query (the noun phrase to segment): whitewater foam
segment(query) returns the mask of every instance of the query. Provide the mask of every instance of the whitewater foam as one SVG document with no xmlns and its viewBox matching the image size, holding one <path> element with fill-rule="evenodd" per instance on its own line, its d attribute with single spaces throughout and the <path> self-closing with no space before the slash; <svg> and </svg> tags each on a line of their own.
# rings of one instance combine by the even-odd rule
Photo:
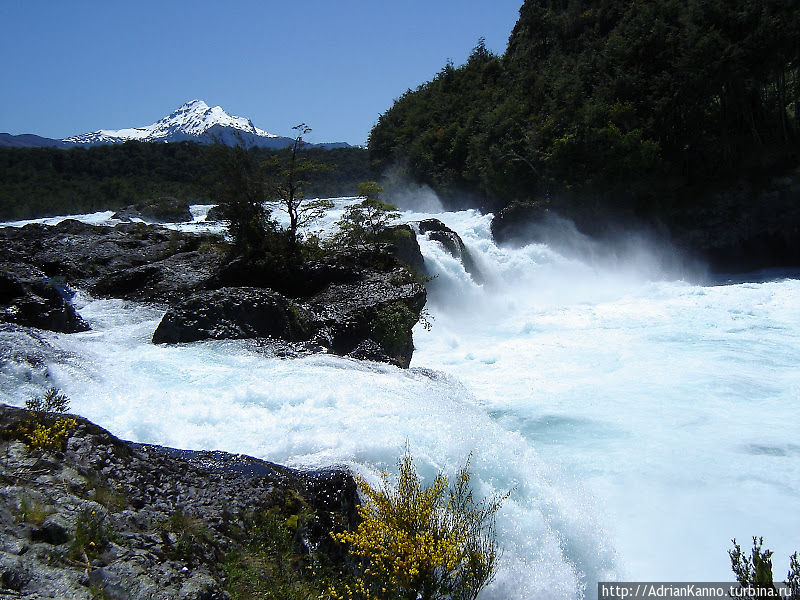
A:
<svg viewBox="0 0 800 600">
<path fill-rule="evenodd" d="M 795 361 L 800 352 L 800 282 L 790 278 L 710 286 L 664 276 L 647 260 L 601 262 L 566 256 L 544 243 L 501 249 L 490 240 L 490 216 L 464 210 L 456 213 L 404 213 L 406 221 L 436 216 L 458 232 L 485 278 L 479 285 L 440 244 L 419 236 L 427 267 L 438 276 L 428 284 L 433 329 L 415 328 L 416 349 L 410 370 L 321 354 L 287 361 L 248 341 L 216 341 L 157 347 L 148 342 L 163 312 L 157 308 L 79 295 L 76 304 L 93 331 L 69 335 L 45 333 L 48 377 L 71 397 L 73 409 L 127 439 L 193 449 L 223 449 L 305 468 L 342 463 L 374 482 L 381 470 L 394 471 L 394 462 L 408 443 L 426 480 L 440 470 L 453 474 L 472 451 L 473 480 L 480 495 L 511 492 L 498 517 L 498 533 L 504 550 L 498 579 L 480 598 L 592 598 L 597 580 L 730 580 L 727 552 L 730 538 L 763 535 L 775 553 L 776 573 L 800 542 L 796 499 L 800 490 L 800 450 L 796 440 L 800 376 Z M 50 382 L 4 365 L 0 400 L 18 405 Z M 329 232 L 351 199 L 338 199 L 336 210 L 317 228 Z M 206 207 L 192 210 L 199 227 Z M 31 340 L 31 351 L 46 352 Z"/>
</svg>

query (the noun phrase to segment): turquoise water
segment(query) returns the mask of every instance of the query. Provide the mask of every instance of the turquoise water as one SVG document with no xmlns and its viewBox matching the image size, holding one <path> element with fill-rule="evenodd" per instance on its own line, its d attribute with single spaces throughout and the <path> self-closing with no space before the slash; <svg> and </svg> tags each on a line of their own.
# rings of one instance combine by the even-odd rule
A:
<svg viewBox="0 0 800 600">
<path fill-rule="evenodd" d="M 77 305 L 94 330 L 76 335 L 45 334 L 49 375 L 72 399 L 72 408 L 124 438 L 179 447 L 241 452 L 301 467 L 344 463 L 373 481 L 383 469 L 391 470 L 408 442 L 423 476 L 431 479 L 439 469 L 452 474 L 472 452 L 473 479 L 480 494 L 512 492 L 499 514 L 498 531 L 504 551 L 497 579 L 481 598 L 592 598 L 597 580 L 730 580 L 727 553 L 731 536 L 743 541 L 761 534 L 775 552 L 776 574 L 784 573 L 790 552 L 800 548 L 800 444 L 798 440 L 800 399 L 800 281 L 793 278 L 760 278 L 758 282 L 707 283 L 701 270 L 675 268 L 674 252 L 635 235 L 614 249 L 603 248 L 567 230 L 563 241 L 498 249 L 489 236 L 489 216 L 468 211 L 436 215 L 460 233 L 485 279 L 479 286 L 438 243 L 419 238 L 427 266 L 437 277 L 428 284 L 433 329 L 415 328 L 416 350 L 411 370 L 323 355 L 285 361 L 246 341 L 217 341 L 178 346 L 154 346 L 148 342 L 163 312 L 161 308 L 78 295 Z M 0 400 L 18 405 L 46 384 L 39 372 L 7 361 L 0 370 Z M 35 345 L 24 339 L 5 336 L 0 343 Z M 410 221 L 428 215 L 405 213 Z"/>
</svg>

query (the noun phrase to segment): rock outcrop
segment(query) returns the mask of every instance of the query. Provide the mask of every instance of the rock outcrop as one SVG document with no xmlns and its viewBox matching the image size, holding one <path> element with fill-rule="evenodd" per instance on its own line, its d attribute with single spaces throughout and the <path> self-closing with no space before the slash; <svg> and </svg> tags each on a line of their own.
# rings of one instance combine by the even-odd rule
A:
<svg viewBox="0 0 800 600">
<path fill-rule="evenodd" d="M 89 325 L 79 316 L 70 302 L 73 293 L 59 281 L 46 278 L 26 281 L 10 272 L 0 272 L 0 322 L 65 333 L 72 333 L 89 330 Z"/>
<path fill-rule="evenodd" d="M 206 215 L 206 221 L 220 221 L 224 219 L 223 210 L 217 205 L 211 207 L 208 211 Z"/>
<path fill-rule="evenodd" d="M 383 233 L 382 237 L 389 246 L 388 250 L 400 263 L 405 265 L 415 273 L 421 274 L 425 273 L 425 267 L 424 258 L 418 243 L 414 229 L 408 224 L 395 225 L 387 228 Z"/>
<path fill-rule="evenodd" d="M 313 348 L 364 359 L 381 360 L 407 368 L 413 352 L 412 330 L 426 301 L 425 289 L 408 268 L 423 264 L 415 236 L 408 226 L 398 227 L 379 248 L 366 250 L 344 249 L 290 267 L 280 261 L 262 263 L 226 258 L 222 240 L 218 236 L 182 233 L 140 223 L 121 224 L 115 227 L 96 227 L 68 219 L 53 227 L 38 225 L 0 229 L 0 246 L 6 250 L 0 268 L 24 275 L 26 281 L 65 281 L 94 295 L 165 304 L 168 309 L 153 337 L 154 343 L 177 343 L 211 339 L 271 338 L 301 344 L 295 349 L 302 354 Z M 51 309 L 42 302 L 24 304 L 41 308 L 24 314 L 20 308 L 6 310 L 5 321 L 41 328 L 47 320 L 56 321 L 55 307 Z M 24 288 L 18 281 L 22 275 L 12 275 L 6 283 L 0 280 L 0 302 L 31 293 L 33 283 Z M 65 314 L 72 308 L 64 297 L 42 284 L 51 302 L 62 302 Z M 74 331 L 79 331 L 82 322 L 75 312 Z M 398 323 L 388 323 L 395 314 Z"/>
<path fill-rule="evenodd" d="M 304 310 L 280 294 L 269 289 L 244 287 L 195 292 L 168 309 L 154 333 L 152 338 L 154 343 L 168 343 L 191 342 L 206 339 L 240 339 L 274 337 L 290 341 L 299 341 L 308 339 L 310 332 L 308 325 L 311 316 Z"/>
<path fill-rule="evenodd" d="M 477 283 L 483 283 L 483 277 L 476 263 L 458 234 L 438 219 L 431 219 L 420 220 L 416 225 L 420 233 L 425 235 L 429 239 L 437 242 L 443 246 L 452 256 L 460 261 L 464 267 L 465 271 L 470 274 Z"/>
<path fill-rule="evenodd" d="M 613 239 L 623 227 L 643 228 L 672 243 L 688 255 L 706 261 L 713 270 L 721 272 L 741 272 L 773 267 L 794 267 L 800 265 L 800 168 L 781 176 L 758 182 L 744 178 L 721 192 L 718 187 L 714 191 L 696 190 L 691 197 L 678 199 L 667 214 L 662 214 L 658 223 L 626 220 L 615 223 L 613 217 L 605 214 L 603 219 L 576 211 L 573 215 L 566 211 L 562 216 L 572 219 L 580 232 L 593 237 Z M 555 215 L 544 201 L 527 204 L 513 204 L 503 209 L 494 217 L 491 227 L 494 239 L 499 243 L 545 241 Z"/>
<path fill-rule="evenodd" d="M 112 217 L 125 221 L 129 221 L 135 218 L 155 222 L 178 223 L 192 221 L 193 218 L 187 201 L 178 199 L 173 197 L 162 197 L 150 202 L 130 205 L 116 212 Z"/>
<path fill-rule="evenodd" d="M 714 269 L 727 272 L 748 271 L 768 267 L 800 266 L 800 167 L 788 175 L 757 184 L 743 180 L 726 192 L 718 192 L 686 209 L 680 216 L 673 227 L 675 242 L 680 246 L 701 256 L 709 262 Z"/>
<path fill-rule="evenodd" d="M 14 272 L 22 270 L 47 278 L 62 278 L 72 286 L 85 289 L 95 294 L 141 301 L 174 301 L 188 291 L 205 288 L 207 282 L 223 262 L 221 253 L 214 250 L 220 241 L 217 236 L 186 234 L 140 223 L 121 224 L 114 227 L 88 225 L 75 220 L 68 219 L 54 226 L 33 224 L 20 228 L 0 228 L 0 246 L 4 251 L 4 256 L 0 258 L 0 268 Z"/>
<path fill-rule="evenodd" d="M 516 240 L 530 241 L 531 237 L 530 226 L 544 221 L 553 214 L 546 203 L 535 202 L 527 204 L 512 204 L 499 211 L 491 221 L 491 231 L 493 239 L 500 244 L 511 243 Z"/>
<path fill-rule="evenodd" d="M 379 360 L 407 368 L 413 353 L 412 329 L 425 303 L 426 297 L 425 289 L 406 269 L 399 267 L 389 272 L 369 271 L 362 273 L 362 277 L 351 282 L 330 284 L 322 291 L 308 298 L 292 300 L 272 290 L 249 287 L 226 287 L 215 290 L 195 292 L 168 309 L 153 336 L 153 343 L 174 343 L 213 339 L 277 338 L 291 342 L 311 342 L 310 346 L 360 359 Z M 389 318 L 387 309 L 403 305 L 397 325 L 398 336 L 381 335 L 380 320 Z"/>
<path fill-rule="evenodd" d="M 332 285 L 322 292 L 305 301 L 302 306 L 311 314 L 310 326 L 314 331 L 314 341 L 338 354 L 347 354 L 357 358 L 367 358 L 393 363 L 403 368 L 408 368 L 413 352 L 412 330 L 426 302 L 426 290 L 405 268 L 399 267 L 389 272 L 370 272 L 357 282 Z M 376 343 L 381 352 L 376 352 Z"/>
<path fill-rule="evenodd" d="M 62 452 L 30 449 L 14 433 L 35 414 L 0 404 L 0 429 L 4 445 L 0 474 L 0 593 L 12 598 L 82 600 L 99 597 L 132 600 L 227 600 L 223 565 L 229 556 L 247 560 L 246 531 L 260 518 L 274 518 L 287 543 L 294 545 L 301 568 L 313 553 L 323 553 L 331 564 L 343 565 L 343 551 L 328 534 L 356 525 L 357 485 L 346 470 L 299 471 L 246 456 L 214 452 L 184 451 L 123 441 L 78 416 Z"/>
</svg>

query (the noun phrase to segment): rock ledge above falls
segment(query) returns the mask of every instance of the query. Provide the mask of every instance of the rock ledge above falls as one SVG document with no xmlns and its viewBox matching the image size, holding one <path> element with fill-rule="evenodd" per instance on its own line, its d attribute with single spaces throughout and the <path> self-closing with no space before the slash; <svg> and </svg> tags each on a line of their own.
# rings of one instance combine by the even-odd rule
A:
<svg viewBox="0 0 800 600">
<path fill-rule="evenodd" d="M 79 416 L 62 452 L 45 452 L 29 449 L 11 433 L 34 414 L 28 411 L 0 404 L 0 427 L 4 457 L 0 464 L 0 582 L 3 595 L 32 599 L 86 600 L 102 592 L 104 597 L 131 600 L 222 600 L 229 597 L 224 588 L 225 575 L 220 563 L 240 550 L 241 536 L 250 515 L 290 512 L 302 504 L 305 517 L 301 521 L 287 513 L 287 523 L 294 523 L 296 539 L 336 562 L 343 560 L 343 551 L 332 541 L 328 533 L 354 527 L 358 500 L 355 482 L 347 470 L 336 468 L 317 471 L 299 471 L 243 455 L 180 450 L 123 441 Z M 73 556 L 79 521 L 87 516 L 101 523 L 108 539 L 88 561 Z"/>
<path fill-rule="evenodd" d="M 138 223 L 119 224 L 115 227 L 93 226 L 67 219 L 55 226 L 34 225 L 0 229 L 0 248 L 4 250 L 0 265 L 6 276 L 0 282 L 0 321 L 59 331 L 79 331 L 87 328 L 69 302 L 69 286 L 86 290 L 93 295 L 159 303 L 168 309 L 152 340 L 157 343 L 182 343 L 211 339 L 273 338 L 297 345 L 298 353 L 324 351 L 408 367 L 413 352 L 412 329 L 425 305 L 426 289 L 411 271 L 423 263 L 413 235 L 397 236 L 404 244 L 383 243 L 376 259 L 373 251 L 341 250 L 305 264 L 287 281 L 279 277 L 254 278 L 250 264 L 226 260 L 219 237 L 208 234 L 196 235 Z M 406 315 L 398 328 L 401 339 L 381 339 L 379 321 L 396 314 Z M 41 289 L 52 290 L 55 281 L 63 293 L 41 300 Z M 24 305 L 24 321 L 18 306 Z"/>
</svg>

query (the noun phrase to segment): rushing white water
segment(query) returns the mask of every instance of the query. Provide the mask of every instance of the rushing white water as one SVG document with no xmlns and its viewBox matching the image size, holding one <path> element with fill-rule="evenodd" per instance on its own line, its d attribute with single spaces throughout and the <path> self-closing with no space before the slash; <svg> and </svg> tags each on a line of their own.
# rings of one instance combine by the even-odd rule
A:
<svg viewBox="0 0 800 600">
<path fill-rule="evenodd" d="M 438 276 L 428 284 L 433 329 L 415 328 L 415 352 L 411 370 L 323 355 L 288 360 L 276 358 L 245 340 L 156 347 L 148 342 L 162 314 L 158 309 L 114 300 L 76 299 L 81 313 L 94 329 L 82 334 L 42 336 L 59 351 L 48 363 L 49 378 L 72 398 L 72 408 L 124 438 L 187 448 L 222 449 L 307 468 L 343 462 L 373 480 L 382 469 L 391 470 L 407 442 L 427 480 L 439 469 L 452 474 L 472 452 L 473 480 L 480 494 L 512 492 L 497 520 L 504 552 L 497 579 L 481 598 L 594 598 L 597 580 L 730 580 L 729 541 L 762 534 L 775 553 L 776 577 L 784 574 L 790 552 L 800 547 L 800 442 L 797 438 L 800 403 L 800 282 L 796 277 L 714 285 L 694 283 L 689 275 L 662 270 L 668 250 L 654 252 L 638 237 L 608 253 L 572 233 L 570 243 L 499 248 L 490 240 L 490 216 L 468 211 L 434 215 L 459 232 L 484 277 L 480 285 L 436 242 L 419 237 L 427 267 Z M 0 400 L 19 405 L 47 384 L 40 376 L 10 361 L 0 368 Z M 202 228 L 205 209 L 194 210 L 199 222 L 178 227 Z M 325 227 L 330 227 L 349 200 L 341 200 Z M 403 218 L 420 219 L 431 215 L 407 212 Z M 9 336 L 2 344 L 24 343 Z"/>
</svg>

